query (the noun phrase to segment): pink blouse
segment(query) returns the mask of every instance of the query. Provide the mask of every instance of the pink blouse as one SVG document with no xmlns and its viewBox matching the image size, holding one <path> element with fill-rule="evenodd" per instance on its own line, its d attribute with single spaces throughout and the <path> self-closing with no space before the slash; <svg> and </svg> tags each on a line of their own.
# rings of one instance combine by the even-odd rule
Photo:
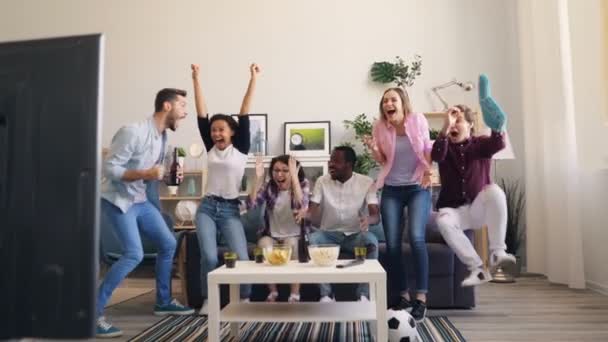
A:
<svg viewBox="0 0 608 342">
<path fill-rule="evenodd" d="M 429 135 L 429 126 L 426 117 L 421 113 L 410 113 L 404 121 L 405 130 L 414 151 L 418 158 L 418 165 L 415 171 L 414 178 L 418 180 L 422 178 L 424 171 L 430 168 L 430 164 L 425 157 L 425 154 L 429 154 L 432 149 L 432 145 Z M 377 143 L 378 151 L 371 151 L 375 160 L 380 163 L 382 167 L 376 182 L 376 187 L 380 188 L 384 186 L 384 180 L 392 168 L 395 157 L 396 129 L 388 122 L 384 120 L 376 120 L 373 129 L 372 134 Z"/>
</svg>

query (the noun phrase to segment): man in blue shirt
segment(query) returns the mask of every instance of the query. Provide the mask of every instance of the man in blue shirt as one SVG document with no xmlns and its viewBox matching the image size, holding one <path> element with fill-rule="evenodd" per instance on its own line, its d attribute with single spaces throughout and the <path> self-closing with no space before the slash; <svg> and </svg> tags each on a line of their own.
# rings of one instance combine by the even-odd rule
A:
<svg viewBox="0 0 608 342">
<path fill-rule="evenodd" d="M 105 180 L 103 184 L 101 206 L 102 220 L 107 220 L 123 246 L 123 254 L 117 262 L 112 265 L 100 286 L 97 301 L 97 324 L 96 333 L 97 337 L 117 337 L 122 335 L 122 331 L 108 323 L 103 315 L 103 310 L 113 291 L 120 283 L 143 259 L 143 251 L 140 232 L 154 242 L 158 249 L 155 272 L 156 278 L 156 304 L 153 311 L 157 315 L 185 315 L 194 313 L 192 309 L 184 306 L 171 297 L 170 283 L 172 262 L 176 247 L 176 240 L 159 211 L 146 197 L 146 181 L 162 180 L 164 172 L 163 161 L 165 152 L 166 128 L 175 131 L 180 122 L 186 115 L 186 91 L 166 88 L 159 91 L 155 100 L 155 112 L 153 116 L 143 121 L 122 127 L 113 138 L 107 157 L 103 164 L 102 170 Z"/>
</svg>

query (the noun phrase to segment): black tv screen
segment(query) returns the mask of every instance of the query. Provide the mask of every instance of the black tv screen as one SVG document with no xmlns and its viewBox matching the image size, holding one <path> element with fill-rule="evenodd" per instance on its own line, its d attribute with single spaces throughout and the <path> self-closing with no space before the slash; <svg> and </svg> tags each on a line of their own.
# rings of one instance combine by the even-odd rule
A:
<svg viewBox="0 0 608 342">
<path fill-rule="evenodd" d="M 27 337 L 68 338 L 84 338 L 93 336 L 95 316 L 95 291 L 98 269 L 98 235 L 99 207 L 101 97 L 103 36 L 96 34 L 61 38 L 0 43 L 0 306 L 0 339 Z"/>
</svg>

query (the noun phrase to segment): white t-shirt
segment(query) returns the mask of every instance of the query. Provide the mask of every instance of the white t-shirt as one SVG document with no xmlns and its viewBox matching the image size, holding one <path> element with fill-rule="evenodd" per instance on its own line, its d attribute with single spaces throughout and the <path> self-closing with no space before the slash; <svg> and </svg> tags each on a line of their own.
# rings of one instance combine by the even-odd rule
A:
<svg viewBox="0 0 608 342">
<path fill-rule="evenodd" d="M 349 234 L 360 232 L 359 223 L 359 215 L 360 211 L 367 209 L 366 206 L 372 204 L 378 204 L 378 200 L 373 179 L 367 176 L 359 174 L 353 172 L 352 177 L 343 183 L 336 180 L 332 180 L 329 174 L 320 177 L 316 182 L 311 201 L 320 205 L 321 211 L 321 229 L 331 231 L 339 231 Z"/>
<path fill-rule="evenodd" d="M 271 236 L 275 238 L 283 238 L 297 236 L 300 234 L 300 226 L 295 221 L 291 205 L 291 195 L 289 190 L 283 190 L 279 192 L 273 209 L 269 217 L 269 221 Z"/>
<path fill-rule="evenodd" d="M 206 195 L 218 196 L 227 199 L 234 199 L 239 198 L 241 182 L 244 175 L 247 160 L 247 156 L 239 151 L 231 145 L 223 150 L 219 150 L 214 146 L 208 153 L 208 178 Z"/>
</svg>

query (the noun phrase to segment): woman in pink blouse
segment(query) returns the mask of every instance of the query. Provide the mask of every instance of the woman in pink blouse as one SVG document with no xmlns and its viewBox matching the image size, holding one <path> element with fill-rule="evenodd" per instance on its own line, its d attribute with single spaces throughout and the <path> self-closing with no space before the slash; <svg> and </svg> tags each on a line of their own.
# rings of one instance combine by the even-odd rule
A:
<svg viewBox="0 0 608 342">
<path fill-rule="evenodd" d="M 374 159 L 382 165 L 376 184 L 378 188 L 382 188 L 381 203 L 382 221 L 387 243 L 388 261 L 388 276 L 391 289 L 400 291 L 399 300 L 393 303 L 392 308 L 409 310 L 418 323 L 424 319 L 426 312 L 426 294 L 428 290 L 428 257 L 425 239 L 425 230 L 431 208 L 431 196 L 428 188 L 431 184 L 430 157 L 432 146 L 429 136 L 428 122 L 423 114 L 413 112 L 408 94 L 402 88 L 390 88 L 385 91 L 379 105 L 380 119 L 374 124 L 372 137 L 365 139 L 366 145 L 371 149 Z M 416 283 L 416 299 L 411 302 L 407 280 L 407 273 L 402 257 L 402 231 L 403 211 L 408 208 L 407 230 L 412 251 Z"/>
</svg>

